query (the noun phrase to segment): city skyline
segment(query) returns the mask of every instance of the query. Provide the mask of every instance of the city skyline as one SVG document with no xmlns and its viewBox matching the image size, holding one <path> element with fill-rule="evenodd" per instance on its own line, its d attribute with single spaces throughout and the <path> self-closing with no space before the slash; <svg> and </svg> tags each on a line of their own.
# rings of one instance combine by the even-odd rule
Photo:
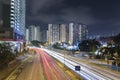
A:
<svg viewBox="0 0 120 80">
<path fill-rule="evenodd" d="M 118 7 L 120 7 L 119 3 L 120 1 L 116 0 L 108 0 L 106 1 L 100 0 L 46 0 L 0 0 L 0 80 L 119 80 L 120 78 L 120 26 L 120 14 L 119 16 L 120 10 Z"/>
<path fill-rule="evenodd" d="M 29 0 L 31 1 L 26 0 L 26 27 L 30 26 L 31 25 L 41 26 L 41 29 L 47 29 L 47 24 L 53 23 L 51 24 L 58 23 L 56 24 L 61 23 L 67 24 L 72 22 L 77 23 L 82 23 L 88 26 L 90 36 L 91 35 L 103 35 L 107 36 L 113 34 L 118 34 L 120 30 L 119 25 L 120 27 L 119 20 L 120 22 L 120 17 L 119 15 L 120 11 L 118 7 L 120 7 L 119 2 L 120 4 L 120 1 L 118 0 L 113 1 L 113 0 L 108 1 L 100 0 L 101 1 L 93 0 L 91 1 L 87 0 L 81 1 L 83 0 L 75 0 L 77 1 L 69 0 L 58 0 L 58 2 L 57 2 L 53 0 Z M 0 26 L 2 22 L 1 18 L 2 16 L 0 12 Z M 4 0 L 4 2 L 7 2 L 7 0 Z M 0 5 L 1 3 L 1 1 L 3 0 L 0 0 Z M 1 13 L 1 9 L 0 11 Z"/>
<path fill-rule="evenodd" d="M 68 25 L 66 24 L 48 24 L 48 40 L 47 40 L 49 44 L 55 44 L 56 42 L 61 43 L 61 42 L 65 43 L 69 43 L 71 45 L 78 44 L 76 43 L 80 42 L 84 40 L 87 40 L 88 38 L 88 30 L 86 25 L 80 24 L 69 23 Z"/>
<path fill-rule="evenodd" d="M 36 25 L 44 25 L 40 27 L 42 27 L 46 28 L 45 25 L 52 23 L 68 23 L 66 24 L 73 22 L 78 23 L 82 23 L 86 25 L 87 25 L 91 35 L 95 34 L 96 35 L 109 35 L 113 33 L 118 34 L 120 30 L 120 22 L 119 24 L 120 18 L 120 8 L 119 10 L 120 4 L 119 6 L 120 1 L 118 0 L 111 0 L 107 1 L 103 0 L 83 0 L 85 1 L 81 0 L 56 0 L 58 1 L 52 0 L 29 0 L 31 1 L 27 1 L 27 25 L 35 24 Z"/>
</svg>

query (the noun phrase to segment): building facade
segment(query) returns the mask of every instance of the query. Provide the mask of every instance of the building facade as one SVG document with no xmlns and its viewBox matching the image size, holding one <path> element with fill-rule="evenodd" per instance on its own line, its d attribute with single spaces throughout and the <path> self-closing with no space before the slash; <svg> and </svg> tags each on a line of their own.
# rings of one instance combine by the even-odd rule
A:
<svg viewBox="0 0 120 80">
<path fill-rule="evenodd" d="M 69 43 L 71 44 L 75 44 L 80 41 L 82 41 L 88 39 L 88 30 L 86 25 L 79 23 L 75 24 L 77 23 L 70 23 L 69 26 Z"/>
<path fill-rule="evenodd" d="M 1 1 L 1 5 L 2 19 L 0 21 L 1 25 L 0 36 L 1 40 L 11 40 L 20 41 L 24 41 L 25 33 L 25 0 L 3 0 Z M 9 33 L 9 35 L 4 35 L 7 33 Z"/>
<path fill-rule="evenodd" d="M 60 42 L 66 42 L 66 24 L 60 24 Z"/>
<path fill-rule="evenodd" d="M 28 30 L 29 28 L 29 40 L 31 41 L 35 40 L 40 41 L 40 28 L 41 27 L 32 25 L 30 26 L 29 26 Z"/>
<path fill-rule="evenodd" d="M 48 32 L 47 30 L 43 30 L 41 31 L 40 32 L 40 42 L 47 42 L 48 40 L 48 36 L 47 38 Z"/>
<path fill-rule="evenodd" d="M 0 0 L 0 42 L 6 42 L 10 44 L 13 43 L 11 44 L 15 44 L 11 46 L 14 47 L 13 50 L 14 52 L 14 49 L 19 51 L 23 51 L 23 50 L 25 46 L 24 43 L 25 45 L 25 0 Z"/>
<path fill-rule="evenodd" d="M 25 36 L 26 44 L 29 44 L 30 40 L 30 34 L 29 36 L 30 32 L 30 31 L 27 27 L 26 30 L 26 35 Z"/>
<path fill-rule="evenodd" d="M 10 24 L 13 29 L 14 27 L 15 37 L 16 35 L 18 39 L 19 35 L 21 38 L 25 36 L 22 35 L 25 35 L 25 0 L 11 0 L 11 4 L 10 17 Z"/>
<path fill-rule="evenodd" d="M 71 44 L 73 44 L 73 41 L 74 37 L 73 39 L 74 32 L 73 34 L 74 28 L 74 23 L 70 23 L 69 26 L 69 42 L 68 40 L 69 44 L 73 45 Z"/>
<path fill-rule="evenodd" d="M 73 45 L 79 42 L 80 41 L 86 40 L 88 37 L 88 30 L 86 25 L 80 23 L 74 24 L 76 23 L 69 23 L 69 25 L 65 24 L 49 24 L 48 27 L 48 42 L 51 44 L 53 44 L 57 42 L 66 42 L 70 44 L 71 45 Z"/>
<path fill-rule="evenodd" d="M 48 40 L 49 44 L 53 44 L 60 41 L 60 28 L 59 24 L 48 24 L 48 33 L 49 33 L 48 37 L 49 35 Z"/>
<path fill-rule="evenodd" d="M 79 41 L 82 41 L 88 39 L 88 31 L 87 26 L 82 24 L 78 24 L 79 28 Z"/>
</svg>

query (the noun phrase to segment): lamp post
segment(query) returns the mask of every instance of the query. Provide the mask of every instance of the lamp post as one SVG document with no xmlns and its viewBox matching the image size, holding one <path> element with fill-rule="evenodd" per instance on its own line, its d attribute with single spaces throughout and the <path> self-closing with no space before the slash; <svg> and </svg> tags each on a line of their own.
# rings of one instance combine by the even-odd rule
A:
<svg viewBox="0 0 120 80">
<path fill-rule="evenodd" d="M 65 52 L 64 53 L 64 69 L 65 67 Z M 64 50 L 65 51 L 65 47 Z"/>
</svg>

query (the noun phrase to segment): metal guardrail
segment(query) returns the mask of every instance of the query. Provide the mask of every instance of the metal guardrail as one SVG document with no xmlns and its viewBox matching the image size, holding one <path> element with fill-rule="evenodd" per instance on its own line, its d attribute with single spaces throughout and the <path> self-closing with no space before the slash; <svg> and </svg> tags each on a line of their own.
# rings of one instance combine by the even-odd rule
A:
<svg viewBox="0 0 120 80">
<path fill-rule="evenodd" d="M 115 70 L 120 71 L 120 67 L 116 66 L 112 66 L 114 65 L 110 66 L 111 69 Z"/>
</svg>

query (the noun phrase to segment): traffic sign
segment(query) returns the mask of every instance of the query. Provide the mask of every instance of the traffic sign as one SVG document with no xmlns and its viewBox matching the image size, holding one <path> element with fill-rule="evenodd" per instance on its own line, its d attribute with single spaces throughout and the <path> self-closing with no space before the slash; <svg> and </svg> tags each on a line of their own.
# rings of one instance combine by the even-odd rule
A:
<svg viewBox="0 0 120 80">
<path fill-rule="evenodd" d="M 81 67 L 79 66 L 75 66 L 75 69 L 76 71 L 80 71 Z"/>
</svg>

